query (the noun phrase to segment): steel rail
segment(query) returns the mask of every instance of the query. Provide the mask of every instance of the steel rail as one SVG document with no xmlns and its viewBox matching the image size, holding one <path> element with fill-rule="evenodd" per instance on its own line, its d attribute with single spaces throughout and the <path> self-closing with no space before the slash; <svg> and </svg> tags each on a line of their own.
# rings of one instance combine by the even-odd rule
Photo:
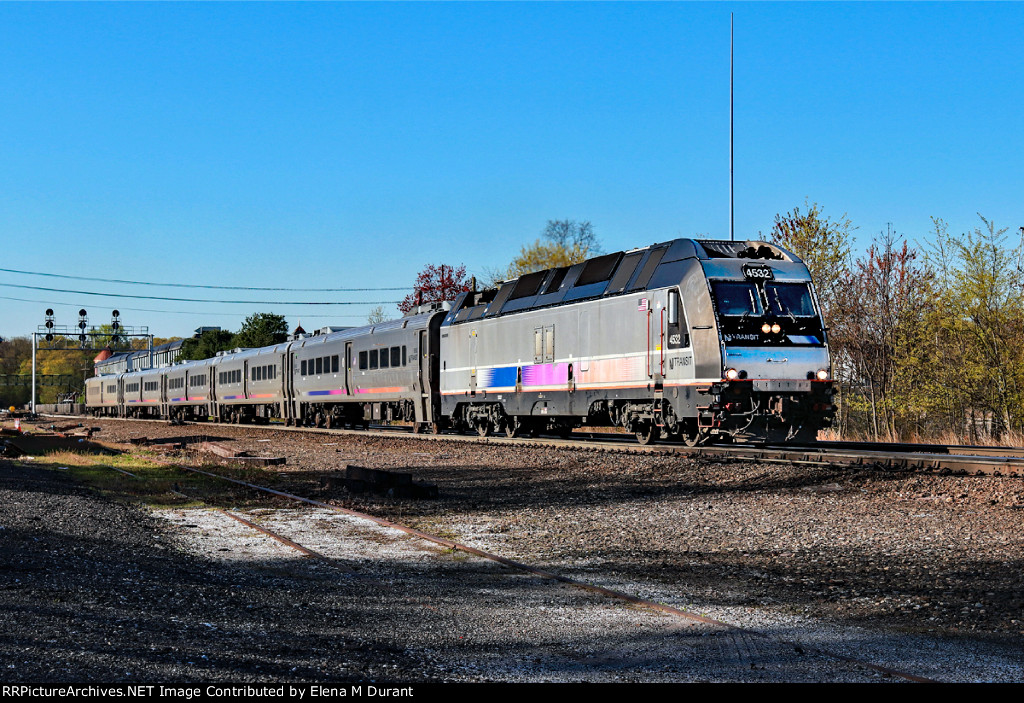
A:
<svg viewBox="0 0 1024 703">
<path fill-rule="evenodd" d="M 589 440 L 466 435 L 412 433 L 405 428 L 363 430 L 272 425 L 251 425 L 249 429 L 318 434 L 398 438 L 425 441 L 449 441 L 485 444 L 505 444 L 520 447 L 563 448 L 588 451 L 640 455 L 671 456 L 692 456 L 724 459 L 832 466 L 853 466 L 866 469 L 913 471 L 930 475 L 1024 477 L 1024 457 L 1004 454 L 1002 448 L 992 448 L 950 445 L 908 445 L 860 443 L 822 442 L 815 445 L 772 445 L 720 444 L 692 447 L 669 444 L 637 445 L 631 437 L 612 433 L 588 432 Z M 161 420 L 130 418 L 104 418 L 110 420 L 140 422 L 165 422 Z M 1008 447 L 1006 451 L 1024 454 L 1024 449 Z M 211 423 L 210 427 L 241 427 Z M 207 423 L 193 423 L 197 427 L 203 427 Z M 896 450 L 890 447 L 902 447 L 906 449 Z M 932 450 L 923 452 L 922 446 Z"/>
</svg>

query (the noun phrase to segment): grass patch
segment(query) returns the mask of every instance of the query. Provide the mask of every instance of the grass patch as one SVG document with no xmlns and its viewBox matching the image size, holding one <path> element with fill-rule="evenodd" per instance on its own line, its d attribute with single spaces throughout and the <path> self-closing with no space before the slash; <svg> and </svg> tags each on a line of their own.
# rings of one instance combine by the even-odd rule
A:
<svg viewBox="0 0 1024 703">
<path fill-rule="evenodd" d="M 279 507 L 283 499 L 225 481 L 157 463 L 144 456 L 125 454 L 106 456 L 59 450 L 31 461 L 32 465 L 55 470 L 64 470 L 75 480 L 112 499 L 156 508 L 212 506 L 217 507 Z M 274 476 L 246 467 L 237 469 L 218 466 L 210 468 L 211 472 L 262 485 L 274 482 Z"/>
</svg>

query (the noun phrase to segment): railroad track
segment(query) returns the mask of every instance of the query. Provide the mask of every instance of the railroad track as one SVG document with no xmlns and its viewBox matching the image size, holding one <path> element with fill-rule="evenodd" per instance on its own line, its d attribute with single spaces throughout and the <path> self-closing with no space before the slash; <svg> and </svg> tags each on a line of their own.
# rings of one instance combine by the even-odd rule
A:
<svg viewBox="0 0 1024 703">
<path fill-rule="evenodd" d="M 345 435 L 404 438 L 414 441 L 448 441 L 571 449 L 575 450 L 646 455 L 710 457 L 718 459 L 835 466 L 851 466 L 886 471 L 911 471 L 925 474 L 966 476 L 1024 477 L 1024 448 L 1010 448 L 951 445 L 850 442 L 819 442 L 813 445 L 760 445 L 724 444 L 690 447 L 667 443 L 639 446 L 631 436 L 600 432 L 575 432 L 569 439 L 542 437 L 520 438 L 451 434 L 417 434 L 402 426 L 379 426 L 364 430 L 293 427 L 281 425 L 251 425 L 250 429 Z M 125 422 L 166 423 L 160 420 L 121 419 Z M 215 424 L 188 423 L 196 427 L 221 427 Z"/>
</svg>

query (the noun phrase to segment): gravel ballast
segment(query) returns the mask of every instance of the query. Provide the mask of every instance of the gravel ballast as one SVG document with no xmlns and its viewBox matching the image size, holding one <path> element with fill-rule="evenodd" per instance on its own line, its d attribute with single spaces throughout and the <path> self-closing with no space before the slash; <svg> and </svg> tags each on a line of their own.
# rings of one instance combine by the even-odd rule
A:
<svg viewBox="0 0 1024 703">
<path fill-rule="evenodd" d="M 308 559 L 218 512 L 193 509 L 147 515 L 72 487 L 56 472 L 4 464 L 5 487 L 22 498 L 2 501 L 5 589 L 4 630 L 8 635 L 14 662 L 6 680 L 80 679 L 253 680 L 755 681 L 888 680 L 877 672 L 814 653 L 817 648 L 938 680 L 1021 680 L 1021 514 L 1024 486 L 1019 479 L 917 476 L 811 467 L 612 454 L 512 445 L 331 434 L 301 434 L 271 429 L 102 422 L 102 440 L 205 434 L 235 448 L 287 457 L 287 464 L 268 468 L 276 487 L 372 513 L 570 577 L 697 612 L 759 633 L 751 634 L 689 623 L 523 574 L 322 509 L 291 506 L 247 510 L 246 517 L 330 558 Z M 437 500 L 396 500 L 323 486 L 320 477 L 346 463 L 407 472 L 440 488 Z M 74 642 L 61 635 L 74 621 Z"/>
</svg>

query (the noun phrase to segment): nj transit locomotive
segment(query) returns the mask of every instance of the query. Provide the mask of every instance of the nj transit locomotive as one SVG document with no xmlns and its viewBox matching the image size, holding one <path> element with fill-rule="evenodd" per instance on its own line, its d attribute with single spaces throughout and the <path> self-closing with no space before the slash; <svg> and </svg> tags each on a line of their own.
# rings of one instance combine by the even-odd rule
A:
<svg viewBox="0 0 1024 703">
<path fill-rule="evenodd" d="M 679 239 L 643 248 L 600 256 L 575 265 L 527 274 L 486 291 L 461 293 L 452 304 L 425 306 L 399 320 L 299 339 L 272 347 L 234 351 L 209 360 L 88 380 L 87 407 L 99 414 L 252 422 L 279 418 L 291 424 L 334 426 L 393 421 L 410 422 L 415 430 L 450 428 L 482 434 L 567 433 L 579 426 L 620 426 L 635 434 L 642 444 L 660 438 L 695 444 L 719 440 L 754 441 L 812 440 L 833 418 L 831 369 L 825 329 L 806 266 L 792 252 L 768 243 Z"/>
</svg>

